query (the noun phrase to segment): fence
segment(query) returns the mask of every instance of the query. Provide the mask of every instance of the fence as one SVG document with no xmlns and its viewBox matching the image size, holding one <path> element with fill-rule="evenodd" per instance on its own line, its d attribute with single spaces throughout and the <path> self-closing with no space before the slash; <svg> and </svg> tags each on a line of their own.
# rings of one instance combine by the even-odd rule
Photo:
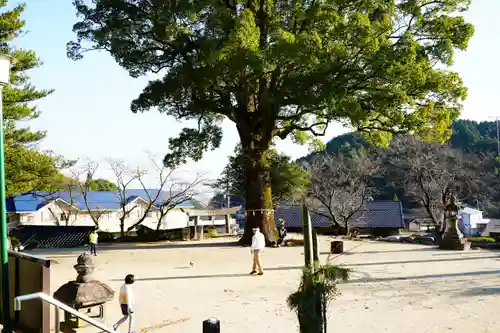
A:
<svg viewBox="0 0 500 333">
<path fill-rule="evenodd" d="M 13 305 L 15 297 L 38 292 L 42 292 L 50 295 L 50 260 L 27 254 L 16 252 L 9 252 L 9 284 L 11 303 Z M 21 311 L 15 311 L 12 305 L 11 310 L 11 315 L 13 327 L 25 333 L 50 333 L 50 305 L 37 300 L 26 303 Z M 0 289 L 0 297 L 3 297 Z"/>
</svg>

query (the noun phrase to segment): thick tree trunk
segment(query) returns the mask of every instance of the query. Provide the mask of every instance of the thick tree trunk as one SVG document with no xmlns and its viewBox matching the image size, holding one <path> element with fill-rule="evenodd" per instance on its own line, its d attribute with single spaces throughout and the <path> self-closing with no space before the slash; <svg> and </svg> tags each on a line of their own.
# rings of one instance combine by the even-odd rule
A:
<svg viewBox="0 0 500 333">
<path fill-rule="evenodd" d="M 120 237 L 124 238 L 123 237 L 125 236 L 125 223 L 124 219 L 120 218 Z"/>
<path fill-rule="evenodd" d="M 243 236 L 240 240 L 240 245 L 250 245 L 252 238 L 252 228 L 259 228 L 266 238 L 267 245 L 275 244 L 277 237 L 277 230 L 275 222 L 269 173 L 267 167 L 265 151 L 257 151 L 246 155 L 245 162 L 246 214 L 245 227 Z"/>
</svg>

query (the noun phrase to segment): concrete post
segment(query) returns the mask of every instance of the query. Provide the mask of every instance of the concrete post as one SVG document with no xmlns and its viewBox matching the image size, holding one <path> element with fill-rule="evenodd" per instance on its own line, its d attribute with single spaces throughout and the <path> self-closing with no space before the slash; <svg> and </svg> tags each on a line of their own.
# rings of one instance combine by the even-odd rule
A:
<svg viewBox="0 0 500 333">
<path fill-rule="evenodd" d="M 227 214 L 225 216 L 225 223 L 226 229 L 226 233 L 229 234 L 231 233 L 230 224 L 230 216 L 231 215 Z"/>
<path fill-rule="evenodd" d="M 219 333 L 221 332 L 220 327 L 220 321 L 216 318 L 213 317 L 203 321 L 202 326 L 202 333 Z"/>
<path fill-rule="evenodd" d="M 198 231 L 198 240 L 203 240 L 204 238 L 204 229 L 203 225 L 199 225 L 198 227 L 197 225 Z"/>
<path fill-rule="evenodd" d="M 198 238 L 198 216 L 194 216 L 194 239 L 197 240 Z"/>
</svg>

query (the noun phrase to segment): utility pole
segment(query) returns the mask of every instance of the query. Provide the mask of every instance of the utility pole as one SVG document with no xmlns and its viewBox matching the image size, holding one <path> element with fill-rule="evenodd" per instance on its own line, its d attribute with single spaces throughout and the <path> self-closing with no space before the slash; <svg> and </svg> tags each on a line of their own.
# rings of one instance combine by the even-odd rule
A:
<svg viewBox="0 0 500 333">
<path fill-rule="evenodd" d="M 500 124 L 500 117 L 497 117 L 496 120 L 496 124 L 497 142 L 497 158 L 499 158 L 500 156 Z"/>
<path fill-rule="evenodd" d="M 500 176 L 500 117 L 498 116 L 494 117 L 494 118 L 496 122 L 496 126 L 497 146 L 497 155 L 495 159 L 495 172 L 499 178 Z"/>
<path fill-rule="evenodd" d="M 227 208 L 230 208 L 230 192 L 229 179 L 227 182 L 226 194 L 227 200 Z"/>
</svg>

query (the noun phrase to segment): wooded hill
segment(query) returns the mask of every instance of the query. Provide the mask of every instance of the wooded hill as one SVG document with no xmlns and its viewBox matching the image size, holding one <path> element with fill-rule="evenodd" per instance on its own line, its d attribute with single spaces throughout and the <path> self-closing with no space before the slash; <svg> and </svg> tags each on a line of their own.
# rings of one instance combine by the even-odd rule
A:
<svg viewBox="0 0 500 333">
<path fill-rule="evenodd" d="M 451 137 L 448 142 L 452 147 L 468 153 L 481 153 L 494 155 L 497 151 L 497 145 L 496 122 L 492 121 L 487 121 L 479 122 L 468 120 L 464 120 L 460 119 L 455 121 L 452 126 L 453 132 Z M 308 162 L 312 160 L 315 155 L 326 153 L 331 154 L 348 154 L 355 150 L 369 148 L 370 144 L 361 137 L 360 133 L 352 132 L 338 136 L 330 140 L 326 145 L 325 151 L 320 153 L 316 152 L 300 158 L 297 162 Z"/>
<path fill-rule="evenodd" d="M 453 133 L 448 143 L 450 149 L 464 156 L 460 159 L 468 159 L 468 166 L 461 168 L 460 173 L 473 181 L 473 185 L 457 186 L 459 192 L 461 187 L 467 187 L 467 194 L 461 197 L 467 204 L 484 210 L 489 217 L 500 217 L 499 182 L 498 166 L 499 160 L 495 161 L 497 153 L 497 130 L 495 121 L 478 122 L 467 120 L 457 120 L 452 125 Z M 334 138 L 328 142 L 324 151 L 310 154 L 296 161 L 301 164 L 310 163 L 326 153 L 339 156 L 350 156 L 358 154 L 360 151 L 377 152 L 385 172 L 380 172 L 372 178 L 371 182 L 374 187 L 374 199 L 392 199 L 396 197 L 400 198 L 406 208 L 420 206 L 419 201 L 402 186 L 394 185 L 403 180 L 406 172 L 410 172 L 403 163 L 393 163 L 395 156 L 408 159 L 409 150 L 422 153 L 422 148 L 404 146 L 396 147 L 391 145 L 389 149 L 374 147 L 358 133 L 352 132 Z M 446 163 L 441 166 L 437 154 L 434 163 L 429 165 L 428 168 L 446 168 Z M 428 150 L 426 157 L 421 154 L 421 159 L 432 159 L 438 150 L 432 151 Z M 471 187 L 475 187 L 474 191 L 470 191 Z M 456 169 L 449 172 L 457 173 Z"/>
</svg>

